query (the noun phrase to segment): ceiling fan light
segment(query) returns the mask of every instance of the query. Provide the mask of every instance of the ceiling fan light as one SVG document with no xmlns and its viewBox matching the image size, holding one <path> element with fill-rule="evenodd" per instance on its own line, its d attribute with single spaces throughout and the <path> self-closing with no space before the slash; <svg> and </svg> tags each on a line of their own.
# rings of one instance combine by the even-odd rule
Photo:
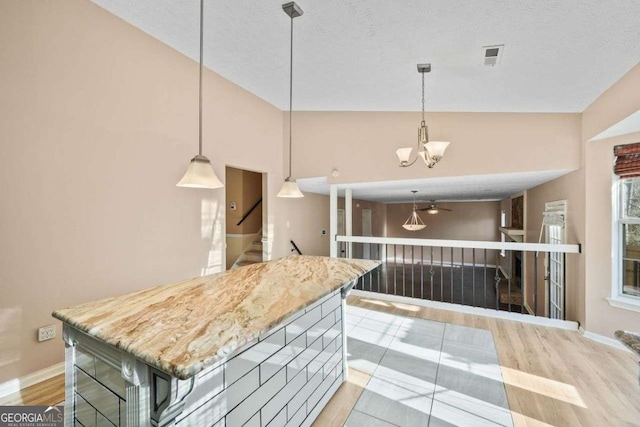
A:
<svg viewBox="0 0 640 427">
<path fill-rule="evenodd" d="M 288 179 L 286 179 L 281 189 L 277 195 L 277 197 L 282 198 L 303 198 L 304 195 L 299 188 L 296 181 Z"/>
<path fill-rule="evenodd" d="M 215 173 L 209 160 L 206 156 L 198 155 L 191 160 L 183 177 L 176 185 L 179 187 L 193 188 L 214 189 L 223 187 L 223 185 Z"/>
<path fill-rule="evenodd" d="M 439 209 L 434 207 L 430 207 L 426 212 L 432 215 L 437 214 L 439 213 Z"/>
<path fill-rule="evenodd" d="M 426 226 L 425 224 L 404 224 L 403 227 L 404 228 L 410 231 L 418 231 L 423 229 L 427 227 Z"/>
</svg>

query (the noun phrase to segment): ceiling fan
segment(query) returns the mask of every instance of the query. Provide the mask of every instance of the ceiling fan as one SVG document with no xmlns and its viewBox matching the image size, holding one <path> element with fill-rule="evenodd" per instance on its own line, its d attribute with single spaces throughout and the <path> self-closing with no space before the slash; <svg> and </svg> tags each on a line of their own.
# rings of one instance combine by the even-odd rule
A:
<svg viewBox="0 0 640 427">
<path fill-rule="evenodd" d="M 418 211 L 425 211 L 429 214 L 438 214 L 440 210 L 444 211 L 448 211 L 450 212 L 453 210 L 451 209 L 438 207 L 434 200 L 432 200 L 430 205 L 427 207 L 418 209 Z"/>
</svg>

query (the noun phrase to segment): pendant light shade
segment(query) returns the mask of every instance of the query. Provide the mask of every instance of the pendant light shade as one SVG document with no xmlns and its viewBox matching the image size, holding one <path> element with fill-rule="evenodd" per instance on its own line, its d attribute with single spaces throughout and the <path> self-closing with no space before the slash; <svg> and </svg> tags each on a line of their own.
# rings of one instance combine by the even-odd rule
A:
<svg viewBox="0 0 640 427">
<path fill-rule="evenodd" d="M 403 229 L 404 228 L 409 231 L 418 231 L 426 228 L 426 226 L 417 213 L 417 207 L 415 201 L 415 195 L 417 192 L 416 190 L 412 190 L 413 196 L 413 207 L 412 212 L 408 219 L 407 219 L 403 225 Z"/>
<path fill-rule="evenodd" d="M 430 141 L 423 145 L 425 149 L 421 154 L 422 159 L 426 163 L 428 167 L 432 168 L 436 163 L 442 159 L 446 150 L 450 143 L 445 141 Z"/>
<path fill-rule="evenodd" d="M 410 158 L 412 150 L 412 148 L 408 147 L 410 148 L 401 148 L 396 151 L 396 153 L 402 166 L 403 165 L 408 165 Z"/>
<path fill-rule="evenodd" d="M 404 228 L 410 231 L 418 231 L 423 229 L 427 227 L 426 226 L 422 221 L 415 210 L 414 210 L 411 215 L 403 225 L 403 229 Z"/>
<path fill-rule="evenodd" d="M 281 198 L 301 198 L 305 196 L 300 190 L 296 182 L 292 177 L 292 122 L 293 78 L 293 19 L 303 14 L 302 10 L 295 2 L 291 2 L 282 5 L 282 9 L 291 18 L 290 35 L 290 76 L 289 87 L 290 91 L 289 95 L 289 144 L 288 175 L 285 180 L 281 189 L 277 196 Z"/>
<path fill-rule="evenodd" d="M 305 196 L 300 190 L 296 182 L 290 179 L 286 179 L 281 189 L 277 195 L 277 197 L 284 198 L 301 198 Z"/>
<path fill-rule="evenodd" d="M 215 173 L 209 159 L 202 154 L 202 84 L 203 62 L 203 26 L 204 0 L 201 0 L 200 9 L 200 52 L 199 75 L 199 148 L 198 155 L 192 158 L 183 177 L 176 185 L 179 187 L 192 188 L 213 189 L 220 188 L 224 186 Z"/>
<path fill-rule="evenodd" d="M 197 188 L 214 189 L 223 187 L 223 185 L 216 175 L 207 156 L 202 156 L 198 155 L 193 158 L 188 166 L 186 172 L 176 186 L 190 188 Z"/>
</svg>

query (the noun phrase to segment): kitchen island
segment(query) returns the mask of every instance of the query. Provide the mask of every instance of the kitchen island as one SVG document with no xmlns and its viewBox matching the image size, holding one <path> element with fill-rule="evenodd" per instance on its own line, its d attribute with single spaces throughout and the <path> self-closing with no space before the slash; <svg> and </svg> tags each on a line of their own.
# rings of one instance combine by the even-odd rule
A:
<svg viewBox="0 0 640 427">
<path fill-rule="evenodd" d="M 293 256 L 170 285 L 166 285 L 55 311 L 53 316 L 63 321 L 63 335 L 66 347 L 66 425 L 166 426 L 261 426 L 310 425 L 346 377 L 345 295 L 358 278 L 379 265 L 376 261 L 304 256 Z"/>
</svg>

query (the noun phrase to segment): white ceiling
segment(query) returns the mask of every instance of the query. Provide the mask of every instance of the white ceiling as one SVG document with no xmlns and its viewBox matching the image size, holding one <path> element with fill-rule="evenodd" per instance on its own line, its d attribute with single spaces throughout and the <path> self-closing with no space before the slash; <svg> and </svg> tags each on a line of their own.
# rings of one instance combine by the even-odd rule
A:
<svg viewBox="0 0 640 427">
<path fill-rule="evenodd" d="M 305 13 L 294 21 L 294 110 L 416 111 L 420 109 L 420 78 L 415 65 L 420 62 L 431 62 L 434 70 L 427 77 L 427 111 L 580 112 L 640 60 L 640 1 L 636 0 L 408 0 L 401 2 L 382 0 L 298 0 Z M 205 65 L 281 109 L 288 109 L 289 18 L 281 9 L 282 0 L 205 0 Z M 199 0 L 92 0 L 104 8 L 195 60 L 198 56 Z M 493 68 L 482 66 L 482 45 L 506 44 L 501 64 Z"/>
<path fill-rule="evenodd" d="M 442 177 L 372 183 L 341 184 L 340 189 L 351 188 L 353 198 L 377 202 L 390 203 L 403 203 L 412 201 L 412 190 L 417 190 L 416 201 L 428 201 L 432 200 L 443 201 L 501 200 L 520 192 L 557 178 L 570 172 L 569 170 L 547 170 L 547 171 L 478 175 L 472 176 Z M 319 178 L 297 179 L 299 186 L 303 192 L 329 195 L 329 185 L 325 176 Z M 342 189 L 340 195 L 345 195 Z"/>
</svg>

